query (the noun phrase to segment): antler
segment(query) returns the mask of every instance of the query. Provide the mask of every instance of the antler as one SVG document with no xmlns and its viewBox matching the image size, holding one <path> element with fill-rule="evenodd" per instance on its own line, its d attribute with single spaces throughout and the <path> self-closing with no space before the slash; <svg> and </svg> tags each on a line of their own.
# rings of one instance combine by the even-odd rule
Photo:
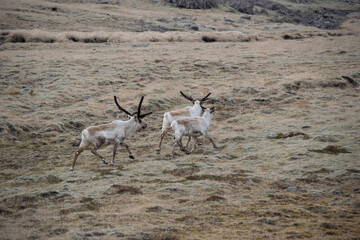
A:
<svg viewBox="0 0 360 240">
<path fill-rule="evenodd" d="M 139 117 L 141 112 L 141 107 L 144 97 L 145 96 L 142 96 L 140 102 L 138 106 L 137 116 Z"/>
<path fill-rule="evenodd" d="M 207 94 L 204 98 L 199 101 L 202 102 L 206 101 L 211 94 L 210 92 L 209 94 Z"/>
<path fill-rule="evenodd" d="M 137 115 L 139 119 L 141 119 L 148 115 L 152 114 L 152 112 L 151 112 L 144 114 L 141 115 L 140 112 L 141 114 L 141 108 L 144 97 L 143 95 L 142 97 L 139 104 L 138 109 Z"/>
<path fill-rule="evenodd" d="M 132 116 L 134 114 L 131 114 L 119 105 L 118 100 L 117 102 L 117 98 L 118 97 L 114 96 L 114 100 L 119 109 L 120 110 L 124 112 L 128 115 Z"/>
<path fill-rule="evenodd" d="M 143 118 L 148 115 L 152 114 L 152 112 L 150 112 L 139 116 L 139 118 Z"/>
<path fill-rule="evenodd" d="M 181 95 L 187 99 L 193 102 L 195 101 L 191 96 L 187 96 L 181 91 L 180 90 Z"/>
</svg>

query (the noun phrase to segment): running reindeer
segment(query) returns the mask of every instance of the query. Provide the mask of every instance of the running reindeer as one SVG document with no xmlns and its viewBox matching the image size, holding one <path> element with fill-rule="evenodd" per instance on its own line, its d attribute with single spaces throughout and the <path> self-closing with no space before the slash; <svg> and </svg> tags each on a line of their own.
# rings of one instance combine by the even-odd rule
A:
<svg viewBox="0 0 360 240">
<path fill-rule="evenodd" d="M 183 118 L 200 116 L 202 109 L 205 109 L 202 107 L 202 103 L 206 101 L 210 95 L 211 93 L 207 94 L 205 97 L 200 100 L 195 100 L 190 96 L 185 95 L 182 91 L 180 91 L 181 95 L 185 98 L 189 100 L 193 103 L 193 106 L 188 106 L 182 109 L 179 109 L 168 112 L 165 113 L 163 119 L 162 127 L 162 131 L 158 149 L 157 148 L 157 153 L 160 154 L 162 142 L 165 136 L 170 130 L 170 124 L 175 120 L 181 119 Z M 189 137 L 189 139 L 186 145 L 186 147 L 187 147 L 191 139 L 191 137 Z"/>
<path fill-rule="evenodd" d="M 204 110 L 204 113 L 202 117 L 199 116 L 191 118 L 185 118 L 176 120 L 171 123 L 171 127 L 175 133 L 175 138 L 172 151 L 170 155 L 171 159 L 172 159 L 174 155 L 175 147 L 178 145 L 180 149 L 188 154 L 192 153 L 196 147 L 198 141 L 197 137 L 202 135 L 211 142 L 214 148 L 218 148 L 211 137 L 207 134 L 210 126 L 210 122 L 215 110 L 213 107 L 210 109 L 208 108 Z M 192 136 L 195 140 L 192 150 L 188 151 L 183 145 L 181 140 L 183 136 L 189 136 L 190 140 Z"/>
<path fill-rule="evenodd" d="M 146 123 L 141 120 L 145 117 L 153 112 L 150 112 L 145 114 L 141 114 L 141 107 L 144 97 L 142 95 L 137 111 L 132 114 L 127 111 L 119 105 L 118 101 L 116 96 L 114 96 L 114 100 L 119 110 L 127 114 L 131 118 L 127 121 L 117 120 L 113 121 L 110 123 L 97 126 L 93 126 L 89 127 L 82 131 L 82 139 L 79 147 L 75 154 L 73 162 L 71 168 L 73 171 L 77 159 L 80 154 L 86 149 L 90 149 L 93 154 L 102 160 L 104 164 L 107 164 L 105 158 L 96 151 L 101 147 L 107 146 L 113 143 L 113 156 L 112 160 L 110 164 L 114 165 L 115 156 L 118 146 L 121 145 L 125 147 L 129 153 L 129 158 L 134 159 L 134 157 L 130 150 L 128 145 L 123 141 L 127 138 L 137 131 L 138 131 L 147 127 Z"/>
</svg>

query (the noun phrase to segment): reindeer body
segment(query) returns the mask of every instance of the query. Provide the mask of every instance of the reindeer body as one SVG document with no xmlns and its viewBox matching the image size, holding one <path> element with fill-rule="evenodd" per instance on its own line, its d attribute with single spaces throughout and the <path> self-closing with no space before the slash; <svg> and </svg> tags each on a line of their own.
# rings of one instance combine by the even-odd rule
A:
<svg viewBox="0 0 360 240">
<path fill-rule="evenodd" d="M 184 151 L 188 154 L 192 153 L 196 147 L 197 143 L 197 137 L 202 135 L 211 142 L 214 148 L 218 148 L 217 147 L 212 139 L 208 134 L 208 132 L 212 115 L 213 115 L 214 109 L 206 109 L 202 117 L 197 116 L 192 118 L 187 118 L 176 120 L 171 123 L 171 126 L 175 134 L 175 138 L 171 155 L 173 159 L 174 151 L 177 144 L 183 152 Z M 194 137 L 195 141 L 194 145 L 191 151 L 187 151 L 183 146 L 181 140 L 183 136 Z"/>
<path fill-rule="evenodd" d="M 94 126 L 89 127 L 82 131 L 81 135 L 82 139 L 79 147 L 75 154 L 71 169 L 74 170 L 75 163 L 78 157 L 83 151 L 87 149 L 91 149 L 91 152 L 102 160 L 106 165 L 107 163 L 104 157 L 100 155 L 97 151 L 99 148 L 107 146 L 113 143 L 113 157 L 111 163 L 112 166 L 114 163 L 116 152 L 119 145 L 121 145 L 125 147 L 129 153 L 130 158 L 134 159 L 134 157 L 126 143 L 124 143 L 125 139 L 129 137 L 138 130 L 146 128 L 148 125 L 140 120 L 151 113 L 141 115 L 140 110 L 143 99 L 142 97 L 139 105 L 137 113 L 131 114 L 121 107 L 118 103 L 114 95 L 115 102 L 120 110 L 128 114 L 131 118 L 127 121 L 119 120 L 112 121 L 111 123 L 102 125 Z"/>
<path fill-rule="evenodd" d="M 200 100 L 195 100 L 190 96 L 191 97 L 186 96 L 183 92 L 179 92 L 187 99 L 193 102 L 193 106 L 188 106 L 184 108 L 175 110 L 168 112 L 164 113 L 162 125 L 161 135 L 159 145 L 157 152 L 160 153 L 163 139 L 167 133 L 171 130 L 170 126 L 173 121 L 185 118 L 189 118 L 193 117 L 200 116 L 203 108 L 201 105 L 202 102 L 206 101 L 210 93 L 207 96 Z M 189 139 L 186 145 L 187 146 L 191 139 L 191 137 L 189 137 Z"/>
<path fill-rule="evenodd" d="M 110 144 L 121 143 L 128 137 L 129 137 L 135 132 L 143 128 L 147 125 L 141 126 L 133 117 L 129 120 L 125 121 L 120 120 L 116 120 L 110 123 L 97 126 L 93 126 L 86 129 L 82 131 L 82 139 L 80 147 L 100 146 L 98 148 L 110 145 Z"/>
</svg>

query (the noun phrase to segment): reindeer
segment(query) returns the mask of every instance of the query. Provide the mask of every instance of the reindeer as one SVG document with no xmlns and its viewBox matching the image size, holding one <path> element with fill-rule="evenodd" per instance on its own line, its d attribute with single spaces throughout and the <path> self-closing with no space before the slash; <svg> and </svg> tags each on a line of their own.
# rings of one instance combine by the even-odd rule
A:
<svg viewBox="0 0 360 240">
<path fill-rule="evenodd" d="M 175 120 L 183 118 L 190 117 L 200 116 L 202 110 L 203 108 L 201 104 L 207 100 L 211 93 L 207 94 L 205 97 L 200 100 L 195 100 L 190 96 L 185 95 L 182 91 L 180 91 L 181 95 L 192 102 L 193 102 L 193 106 L 188 106 L 182 109 L 179 109 L 168 112 L 165 113 L 163 118 L 162 131 L 158 149 L 157 148 L 157 153 L 160 154 L 162 142 L 164 138 L 168 131 L 170 131 L 170 124 Z M 187 147 L 191 139 L 191 137 L 189 137 L 189 139 L 186 145 L 186 147 Z"/>
<path fill-rule="evenodd" d="M 176 145 L 180 146 L 180 149 L 188 154 L 192 153 L 196 147 L 198 140 L 198 136 L 202 135 L 211 142 L 214 148 L 218 148 L 211 137 L 207 134 L 210 126 L 210 122 L 215 110 L 213 107 L 210 109 L 208 108 L 204 110 L 204 113 L 202 117 L 199 116 L 191 118 L 185 118 L 176 120 L 171 123 L 171 127 L 175 133 L 175 138 L 172 151 L 170 157 L 173 158 Z M 190 151 L 187 151 L 185 147 L 182 144 L 181 140 L 183 136 L 188 136 L 194 138 L 195 140 L 193 147 Z"/>
<path fill-rule="evenodd" d="M 103 161 L 104 164 L 108 164 L 104 157 L 100 155 L 97 151 L 100 147 L 104 147 L 113 144 L 113 156 L 112 160 L 110 164 L 114 165 L 115 156 L 118 146 L 121 145 L 125 147 L 129 153 L 129 158 L 134 159 L 134 157 L 130 150 L 128 145 L 123 141 L 127 138 L 137 131 L 138 131 L 147 127 L 147 124 L 142 121 L 144 117 L 151 114 L 151 112 L 145 114 L 141 114 L 141 107 L 144 97 L 142 95 L 137 111 L 132 114 L 127 111 L 119 105 L 118 101 L 116 96 L 114 96 L 114 100 L 119 110 L 127 114 L 130 119 L 126 121 L 118 120 L 113 121 L 110 123 L 97 126 L 93 126 L 89 127 L 82 131 L 82 139 L 79 147 L 75 154 L 71 169 L 73 171 L 77 159 L 80 154 L 86 149 L 90 148 L 92 153 Z"/>
</svg>

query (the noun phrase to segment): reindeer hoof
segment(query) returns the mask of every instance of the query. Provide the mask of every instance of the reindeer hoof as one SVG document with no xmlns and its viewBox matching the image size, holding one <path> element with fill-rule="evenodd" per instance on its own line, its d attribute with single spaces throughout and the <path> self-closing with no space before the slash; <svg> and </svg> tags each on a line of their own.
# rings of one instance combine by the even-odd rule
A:
<svg viewBox="0 0 360 240">
<path fill-rule="evenodd" d="M 103 160 L 103 163 L 107 165 L 108 164 L 106 160 Z"/>
<path fill-rule="evenodd" d="M 218 146 L 214 146 L 215 149 L 219 149 L 219 147 Z"/>
<path fill-rule="evenodd" d="M 160 154 L 160 149 L 156 149 L 157 154 Z"/>
<path fill-rule="evenodd" d="M 74 171 L 74 168 L 71 168 L 70 171 Z"/>
<path fill-rule="evenodd" d="M 114 166 L 114 163 L 110 163 L 110 166 Z"/>
<path fill-rule="evenodd" d="M 130 156 L 129 154 L 129 158 L 134 159 L 136 158 L 131 154 Z"/>
</svg>

